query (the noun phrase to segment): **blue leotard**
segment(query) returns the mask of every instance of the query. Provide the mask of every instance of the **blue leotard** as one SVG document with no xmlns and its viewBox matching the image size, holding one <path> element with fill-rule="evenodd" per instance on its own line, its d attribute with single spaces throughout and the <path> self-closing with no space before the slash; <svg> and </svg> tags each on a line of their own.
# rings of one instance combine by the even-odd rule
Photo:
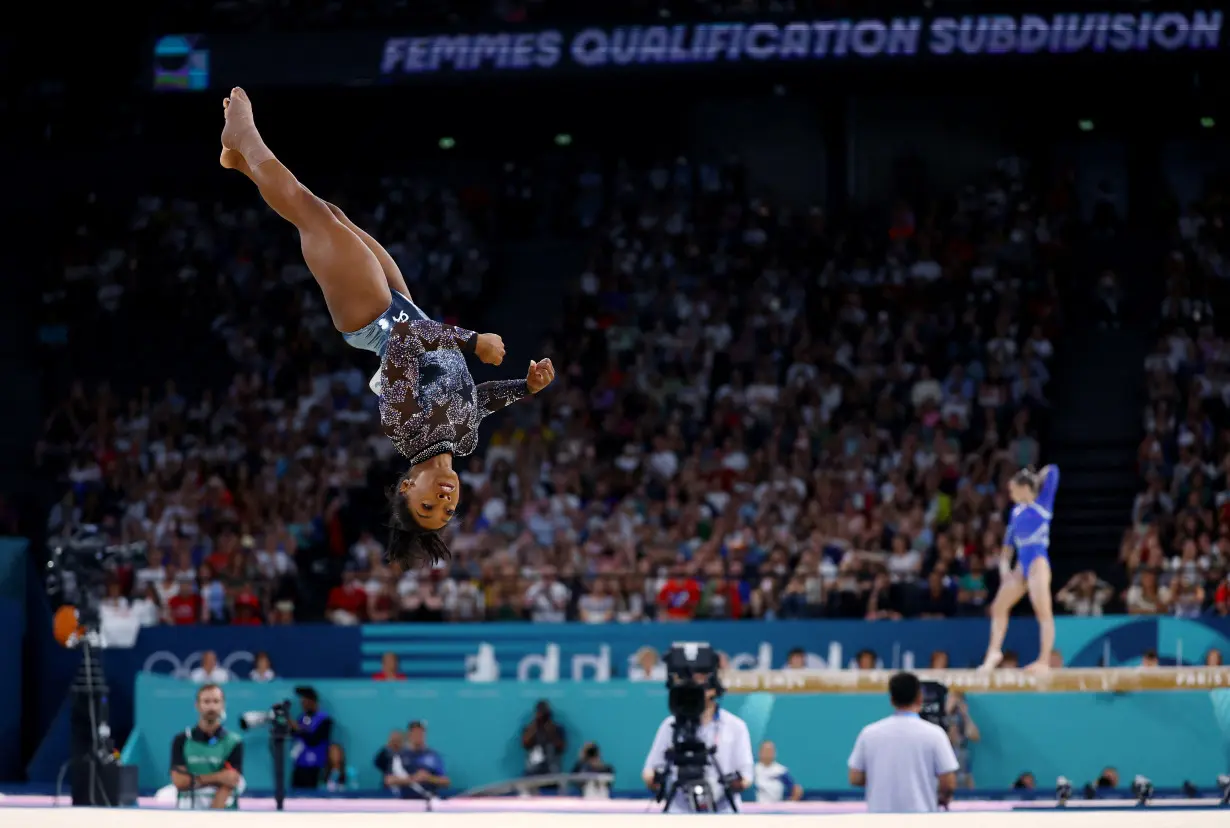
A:
<svg viewBox="0 0 1230 828">
<path fill-rule="evenodd" d="M 1005 535 L 1004 545 L 1015 547 L 1017 554 L 1017 559 L 1023 573 L 1027 578 L 1031 564 L 1039 558 L 1048 558 L 1050 535 L 1050 525 L 1053 518 L 1054 501 L 1060 477 L 1059 467 L 1050 465 L 1045 471 L 1037 496 L 1032 503 L 1017 505 L 1013 508 Z"/>
</svg>

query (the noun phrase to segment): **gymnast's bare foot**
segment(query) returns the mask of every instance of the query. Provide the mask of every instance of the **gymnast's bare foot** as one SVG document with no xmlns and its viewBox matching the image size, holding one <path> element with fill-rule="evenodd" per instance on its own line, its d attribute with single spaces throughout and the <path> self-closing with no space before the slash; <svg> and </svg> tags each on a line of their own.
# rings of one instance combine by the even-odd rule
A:
<svg viewBox="0 0 1230 828">
<path fill-rule="evenodd" d="M 236 150 L 223 147 L 220 156 L 220 163 L 222 167 L 238 171 L 251 178 L 251 171 L 244 157 Z"/>
<path fill-rule="evenodd" d="M 236 87 L 223 102 L 225 123 L 221 138 L 223 150 L 219 161 L 224 168 L 239 170 L 250 177 L 252 168 L 274 157 L 264 143 L 255 126 L 251 102 L 242 88 Z"/>
<path fill-rule="evenodd" d="M 1044 675 L 1049 674 L 1051 668 L 1048 661 L 1044 661 L 1040 659 L 1024 667 L 1026 671 L 1038 675 Z"/>
</svg>

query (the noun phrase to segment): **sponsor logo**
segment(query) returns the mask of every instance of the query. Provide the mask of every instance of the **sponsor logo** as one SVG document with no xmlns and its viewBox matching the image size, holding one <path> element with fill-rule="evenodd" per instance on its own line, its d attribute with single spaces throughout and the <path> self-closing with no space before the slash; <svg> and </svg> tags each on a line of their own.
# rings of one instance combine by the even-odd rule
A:
<svg viewBox="0 0 1230 828">
<path fill-rule="evenodd" d="M 509 654 L 499 652 L 500 645 L 484 642 L 478 645 L 476 652 L 465 657 L 465 675 L 470 681 L 487 682 L 515 676 L 519 681 L 538 681 L 550 683 L 562 680 L 606 682 L 614 677 L 611 647 L 601 644 L 596 652 L 572 654 L 570 658 L 564 657 L 558 643 L 547 643 L 543 651 L 512 656 L 515 667 L 508 670 Z M 776 669 L 774 646 L 767 642 L 762 642 L 755 653 L 726 653 L 730 669 L 737 671 L 770 671 Z M 853 665 L 853 654 L 847 653 L 839 642 L 832 642 L 824 656 L 807 652 L 805 666 L 809 669 L 839 669 Z M 900 661 L 891 667 L 903 669 L 914 669 L 916 660 L 913 651 L 899 652 Z M 633 654 L 628 657 L 622 675 L 628 675 L 637 664 L 637 656 Z"/>
<path fill-rule="evenodd" d="M 142 667 L 143 672 L 167 674 L 180 678 L 188 678 L 193 670 L 200 666 L 204 651 L 193 652 L 182 658 L 171 651 L 162 650 L 149 654 Z M 219 656 L 218 665 L 233 675 L 238 672 L 248 673 L 254 661 L 255 655 L 248 651 L 241 650 L 232 652 L 225 656 Z"/>
</svg>

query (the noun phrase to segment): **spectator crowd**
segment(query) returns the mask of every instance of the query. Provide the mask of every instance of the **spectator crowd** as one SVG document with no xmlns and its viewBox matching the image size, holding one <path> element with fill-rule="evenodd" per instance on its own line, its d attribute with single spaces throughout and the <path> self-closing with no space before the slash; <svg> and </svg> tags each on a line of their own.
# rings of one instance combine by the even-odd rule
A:
<svg viewBox="0 0 1230 828">
<path fill-rule="evenodd" d="M 1120 556 L 1128 583 L 1121 597 L 1126 612 L 1192 618 L 1209 612 L 1222 617 L 1230 616 L 1230 479 L 1230 383 L 1230 346 L 1227 339 L 1227 256 L 1230 252 L 1224 182 L 1212 178 L 1203 198 L 1182 210 L 1173 225 L 1172 248 L 1163 272 L 1164 291 L 1155 346 L 1145 361 L 1147 400 L 1143 414 L 1144 435 L 1136 456 L 1143 487 L 1133 504 L 1131 526 L 1125 531 Z M 1094 606 L 1113 600 L 1106 586 L 1093 587 Z"/>
<path fill-rule="evenodd" d="M 396 574 L 382 563 L 380 494 L 402 464 L 376 427 L 364 355 L 342 346 L 286 229 L 255 204 L 233 209 L 185 200 L 142 198 L 128 216 L 125 246 L 89 204 L 59 283 L 46 291 L 47 325 L 71 329 L 72 341 L 120 342 L 135 329 L 155 352 L 124 376 L 77 381 L 49 418 L 40 452 L 45 467 L 68 484 L 49 521 L 51 534 L 74 536 L 91 527 L 110 541 L 148 544 L 145 563 L 117 571 L 108 588 L 107 612 L 143 623 L 259 624 L 327 617 L 338 623 L 451 620 L 611 621 L 826 617 L 879 619 L 980 615 L 995 587 L 1007 474 L 1039 460 L 1053 337 L 1060 322 L 1056 276 L 1064 262 L 1068 196 L 1011 157 L 958 193 L 833 221 L 819 209 L 793 210 L 757 195 L 742 167 L 677 159 L 657 164 L 586 167 L 575 180 L 576 222 L 589 240 L 588 263 L 572 284 L 549 353 L 562 368 L 553 390 L 497 419 L 487 449 L 459 463 L 465 492 L 448 568 Z M 491 200 L 431 182 L 383 181 L 382 200 L 352 216 L 390 247 L 418 300 L 436 315 L 469 317 L 484 289 Z M 195 308 L 162 330 L 137 327 L 152 306 Z"/>
</svg>

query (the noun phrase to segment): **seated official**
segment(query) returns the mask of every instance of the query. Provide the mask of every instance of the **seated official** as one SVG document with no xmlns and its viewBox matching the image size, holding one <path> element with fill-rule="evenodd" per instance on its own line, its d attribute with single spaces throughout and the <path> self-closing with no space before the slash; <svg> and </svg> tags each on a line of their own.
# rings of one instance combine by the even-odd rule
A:
<svg viewBox="0 0 1230 828">
<path fill-rule="evenodd" d="M 245 787 L 243 776 L 243 744 L 240 736 L 223 728 L 221 724 L 225 703 L 222 688 L 208 683 L 199 688 L 196 695 L 197 725 L 177 735 L 172 741 L 170 769 L 171 782 L 177 792 L 177 809 L 234 809 L 238 807 L 238 799 Z"/>
<path fill-rule="evenodd" d="M 373 759 L 373 765 L 379 772 L 382 780 L 391 774 L 394 758 L 403 751 L 405 743 L 405 733 L 400 730 L 393 730 L 390 734 L 388 741 L 376 754 Z"/>
<path fill-rule="evenodd" d="M 754 769 L 754 781 L 757 803 L 779 803 L 785 801 L 799 801 L 803 795 L 803 788 L 791 776 L 787 767 L 776 761 L 776 745 L 771 741 L 766 740 L 760 745 L 759 760 Z"/>
<path fill-rule="evenodd" d="M 441 790 L 447 789 L 450 783 L 443 759 L 439 753 L 427 746 L 425 722 L 411 721 L 408 730 L 406 748 L 392 757 L 390 771 L 384 778 L 385 785 L 389 790 L 406 799 L 428 799 L 437 796 Z"/>
</svg>

